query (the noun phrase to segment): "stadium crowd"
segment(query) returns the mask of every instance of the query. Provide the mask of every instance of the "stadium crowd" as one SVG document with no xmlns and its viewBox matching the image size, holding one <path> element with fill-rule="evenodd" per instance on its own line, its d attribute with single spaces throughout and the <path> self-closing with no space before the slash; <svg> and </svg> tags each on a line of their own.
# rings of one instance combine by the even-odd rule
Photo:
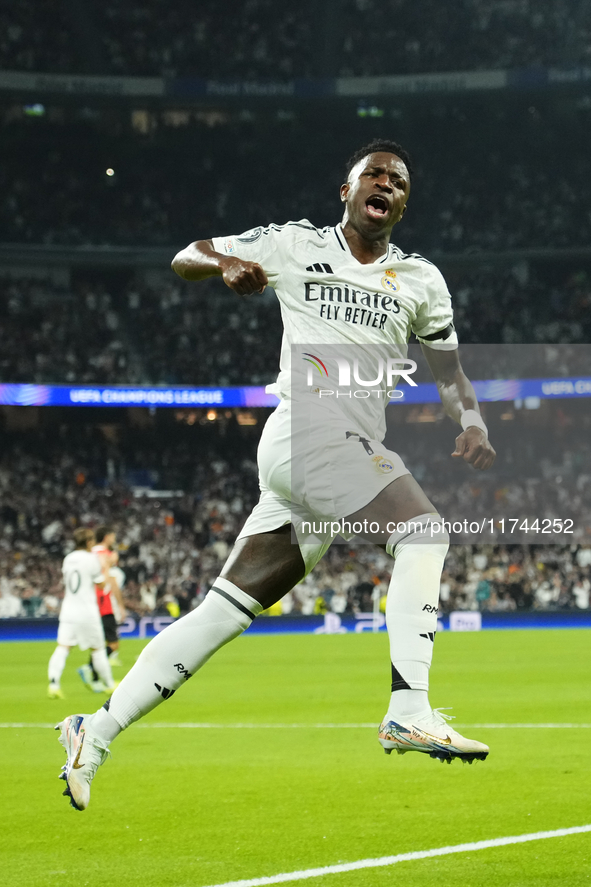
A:
<svg viewBox="0 0 591 887">
<path fill-rule="evenodd" d="M 343 5 L 343 52 L 340 56 L 340 73 L 354 76 L 527 67 L 584 63 L 591 57 L 591 19 L 588 7 L 574 2 L 563 2 L 524 0 L 464 0 L 460 3 L 442 4 L 434 0 L 423 0 L 419 3 L 403 0 L 391 4 L 391 16 L 384 16 L 384 5 L 376 0 L 355 0 Z M 380 39 L 397 47 L 388 59 L 383 53 L 366 52 L 378 21 L 380 28 Z"/>
<path fill-rule="evenodd" d="M 558 3 L 547 0 L 468 0 L 443 7 L 437 0 L 391 0 L 385 5 L 373 0 L 331 0 L 320 10 L 309 0 L 287 8 L 270 0 L 228 0 L 221 15 L 215 0 L 202 1 L 197 8 L 186 0 L 172 4 L 163 1 L 87 3 L 82 11 L 50 0 L 35 4 L 27 0 L 4 8 L 0 18 L 1 50 L 4 68 L 52 73 L 90 73 L 253 80 L 284 80 L 294 77 L 378 75 L 551 65 L 585 65 L 591 56 L 591 23 L 587 4 L 568 0 Z M 383 51 L 370 51 L 378 27 Z M 92 45 L 91 66 L 83 53 Z"/>
<path fill-rule="evenodd" d="M 395 240 L 405 250 L 441 260 L 454 298 L 460 340 L 471 343 L 557 343 L 537 355 L 537 375 L 589 374 L 586 353 L 565 360 L 559 343 L 587 343 L 591 334 L 591 267 L 579 258 L 569 264 L 517 259 L 495 264 L 486 253 L 529 248 L 588 247 L 591 236 L 591 162 L 587 144 L 589 97 L 523 96 L 516 93 L 487 101 L 451 95 L 413 104 L 398 99 L 375 111 L 382 121 L 368 120 L 365 106 L 286 103 L 286 107 L 152 108 L 51 102 L 33 111 L 8 99 L 0 109 L 0 242 L 46 246 L 152 246 L 174 251 L 196 238 L 241 232 L 255 225 L 308 217 L 315 225 L 335 224 L 341 215 L 338 194 L 346 155 L 379 134 L 401 139 L 417 157 L 412 200 Z M 443 8 L 433 0 L 395 0 L 385 6 L 373 0 L 333 0 L 319 8 L 308 0 L 288 9 L 267 0 L 214 4 L 165 3 L 160 0 L 77 4 L 26 0 L 0 9 L 0 52 L 5 70 L 275 80 L 298 77 L 359 76 L 588 63 L 591 53 L 589 5 L 545 0 L 468 0 Z M 0 617 L 57 614 L 62 594 L 60 568 L 75 526 L 107 523 L 116 527 L 129 609 L 137 614 L 186 612 L 202 599 L 258 495 L 255 456 L 256 428 L 239 426 L 232 415 L 180 414 L 164 428 L 136 410 L 134 430 L 104 414 L 91 426 L 78 409 L 67 421 L 41 420 L 33 432 L 7 433 L 0 452 Z M 271 292 L 242 302 L 215 279 L 192 287 L 172 277 L 161 284 L 131 273 L 72 272 L 69 283 L 13 276 L 0 277 L 0 382 L 223 385 L 266 384 L 276 376 L 281 330 L 278 303 Z M 422 414 L 390 443 L 448 519 L 500 520 L 506 516 L 572 518 L 575 531 L 565 544 L 533 545 L 498 537 L 475 542 L 456 534 L 441 585 L 442 609 L 588 608 L 591 585 L 591 457 L 588 422 L 559 407 L 527 437 L 511 405 L 495 429 L 504 440 L 498 464 L 489 476 L 466 479 L 431 432 L 444 429 L 438 411 Z M 283 613 L 367 612 L 388 586 L 390 559 L 370 546 L 341 544 L 280 604 Z M 498 377 L 515 371 L 513 350 L 490 364 Z M 479 265 L 457 263 L 445 268 L 445 254 L 482 255 Z M 484 377 L 480 352 L 463 360 L 472 378 Z"/>
<path fill-rule="evenodd" d="M 174 250 L 197 238 L 239 233 L 257 225 L 307 218 L 318 226 L 338 223 L 342 209 L 337 196 L 347 155 L 376 134 L 370 122 L 355 117 L 351 109 L 314 110 L 314 106 L 277 113 L 247 110 L 123 112 L 75 111 L 59 108 L 42 118 L 26 117 L 17 105 L 4 112 L 0 145 L 0 241 L 37 244 L 166 246 Z M 379 122 L 379 133 L 405 141 L 417 167 L 408 213 L 394 235 L 402 249 L 436 259 L 439 252 L 456 254 L 530 248 L 587 247 L 591 239 L 591 164 L 587 141 L 589 106 L 567 100 L 556 106 L 544 101 L 535 106 L 516 95 L 508 102 L 487 102 L 486 111 L 468 98 L 442 98 L 396 110 L 396 119 Z M 437 150 L 431 149 L 433 132 L 437 131 Z M 325 137 L 329 125 L 332 139 Z"/>
<path fill-rule="evenodd" d="M 0 327 L 2 350 L 0 357 L 0 381 L 55 382 L 78 382 L 101 381 L 108 383 L 137 381 L 137 360 L 125 332 L 121 311 L 105 288 L 81 285 L 76 292 L 47 281 L 22 278 L 0 280 L 0 301 L 2 308 Z"/>
<path fill-rule="evenodd" d="M 132 279 L 115 286 L 96 275 L 73 279 L 68 287 L 37 278 L 0 278 L 0 382 L 219 385 L 264 385 L 274 380 L 278 370 L 281 329 L 279 304 L 272 291 L 243 300 L 234 295 L 218 279 L 187 285 L 170 273 L 170 278 L 159 286 Z M 461 342 L 489 346 L 464 350 L 463 361 L 472 378 L 501 378 L 519 374 L 545 377 L 589 372 L 589 355 L 583 344 L 591 337 L 591 269 L 528 267 L 522 263 L 510 268 L 452 269 L 447 278 L 454 299 L 455 321 Z M 566 355 L 563 343 L 582 343 Z M 505 349 L 493 347 L 487 343 L 506 343 Z M 534 345 L 546 342 L 558 343 L 557 347 Z M 520 343 L 532 343 L 529 349 L 517 348 Z M 429 381 L 428 373 L 422 372 L 421 381 Z"/>
<path fill-rule="evenodd" d="M 264 297 L 242 300 L 234 296 L 218 281 L 205 282 L 197 289 L 175 281 L 171 271 L 171 282 L 157 288 L 133 283 L 115 294 L 96 278 L 91 282 L 77 282 L 68 287 L 34 279 L 0 280 L 0 335 L 3 345 L 0 361 L 0 382 L 140 384 L 232 385 L 269 383 L 277 373 L 281 332 L 278 302 L 270 290 Z"/>
<path fill-rule="evenodd" d="M 0 616 L 56 615 L 62 595 L 60 568 L 75 526 L 106 524 L 116 527 L 121 566 L 127 575 L 125 593 L 128 608 L 137 615 L 184 612 L 197 604 L 217 575 L 245 519 L 258 497 L 255 453 L 257 429 L 241 427 L 231 415 L 222 421 L 193 427 L 170 419 L 166 427 L 123 428 L 112 425 L 51 424 L 38 430 L 5 435 L 0 466 Z M 511 544 L 542 540 L 543 535 L 484 537 L 467 545 L 467 538 L 455 534 L 444 575 L 441 600 L 443 609 L 588 608 L 591 583 L 591 513 L 588 506 L 591 486 L 591 448 L 585 444 L 586 429 L 567 435 L 573 449 L 564 451 L 557 436 L 555 451 L 541 461 L 538 480 L 532 477 L 534 460 L 526 446 L 522 462 L 515 465 L 515 452 L 505 445 L 498 469 L 488 479 L 470 477 L 458 483 L 461 467 L 451 465 L 442 442 L 407 425 L 403 458 L 447 519 L 549 516 L 574 519 L 574 534 L 554 539 L 558 544 Z M 282 604 L 283 612 L 361 612 L 371 610 L 374 588 L 384 593 L 389 580 L 389 558 L 370 545 L 336 543 L 319 566 Z M 529 459 L 531 476 L 522 476 Z"/>
</svg>

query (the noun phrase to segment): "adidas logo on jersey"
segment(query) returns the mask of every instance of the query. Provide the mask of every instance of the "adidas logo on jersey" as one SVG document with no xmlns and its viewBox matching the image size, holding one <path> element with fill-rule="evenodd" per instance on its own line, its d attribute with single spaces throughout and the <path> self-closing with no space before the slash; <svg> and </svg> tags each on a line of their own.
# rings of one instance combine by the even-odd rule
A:
<svg viewBox="0 0 591 887">
<path fill-rule="evenodd" d="M 326 263 L 313 263 L 315 264 L 306 267 L 306 271 L 328 274 L 332 274 L 334 273 L 330 265 Z"/>
</svg>

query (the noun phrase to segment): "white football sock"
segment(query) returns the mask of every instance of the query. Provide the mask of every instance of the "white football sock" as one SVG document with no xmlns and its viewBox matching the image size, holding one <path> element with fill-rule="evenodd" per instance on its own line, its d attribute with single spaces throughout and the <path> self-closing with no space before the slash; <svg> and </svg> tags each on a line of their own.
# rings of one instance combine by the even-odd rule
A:
<svg viewBox="0 0 591 887">
<path fill-rule="evenodd" d="M 69 649 L 58 645 L 50 658 L 48 665 L 48 675 L 49 681 L 59 687 L 61 678 L 69 653 Z"/>
<path fill-rule="evenodd" d="M 227 579 L 218 578 L 200 606 L 165 629 L 146 646 L 135 664 L 114 692 L 108 704 L 109 719 L 98 713 L 88 720 L 94 734 L 102 736 L 100 729 L 105 731 L 104 739 L 109 742 L 113 737 L 113 720 L 122 730 L 167 699 L 206 662 L 217 650 L 242 633 L 263 610 L 262 605 Z"/>
<path fill-rule="evenodd" d="M 112 687 L 114 682 L 112 674 L 111 667 L 105 647 L 97 650 L 93 650 L 91 654 L 93 668 L 107 688 Z"/>
<path fill-rule="evenodd" d="M 112 741 L 121 731 L 121 727 L 108 711 L 103 707 L 96 712 L 85 719 L 85 725 L 92 733 L 108 743 Z"/>
<path fill-rule="evenodd" d="M 386 620 L 389 637 L 392 667 L 392 693 L 388 715 L 393 718 L 416 714 L 429 708 L 428 693 L 428 680 L 437 625 L 438 604 L 441 575 L 449 545 L 449 537 L 442 527 L 442 521 L 438 514 L 424 514 L 406 522 L 405 533 L 395 533 L 388 542 L 387 550 L 395 559 L 386 605 Z"/>
</svg>

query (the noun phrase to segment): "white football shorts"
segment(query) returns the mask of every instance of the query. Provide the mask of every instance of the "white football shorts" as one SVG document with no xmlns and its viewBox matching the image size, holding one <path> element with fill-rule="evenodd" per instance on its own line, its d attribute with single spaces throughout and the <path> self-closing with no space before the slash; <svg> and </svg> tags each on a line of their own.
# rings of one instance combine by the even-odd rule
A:
<svg viewBox="0 0 591 887">
<path fill-rule="evenodd" d="M 396 479 L 410 473 L 398 454 L 385 448 L 382 443 L 366 438 L 363 433 L 349 427 L 346 419 L 314 423 L 313 413 L 308 424 L 292 423 L 292 412 L 289 404 L 283 402 L 271 416 L 264 427 L 258 450 L 260 498 L 237 539 L 274 530 L 286 524 L 293 523 L 297 539 L 308 574 L 324 555 L 337 535 L 352 539 L 355 532 L 338 532 L 331 523 L 339 522 L 365 506 Z"/>
<path fill-rule="evenodd" d="M 61 645 L 70 647 L 77 646 L 82 650 L 91 649 L 100 649 L 105 647 L 105 637 L 102 622 L 68 622 L 60 620 L 58 630 L 57 643 Z"/>
</svg>

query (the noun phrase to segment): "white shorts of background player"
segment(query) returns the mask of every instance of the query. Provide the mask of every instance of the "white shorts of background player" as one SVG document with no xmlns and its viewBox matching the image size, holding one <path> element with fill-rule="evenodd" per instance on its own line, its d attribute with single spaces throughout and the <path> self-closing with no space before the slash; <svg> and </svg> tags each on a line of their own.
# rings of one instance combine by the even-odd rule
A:
<svg viewBox="0 0 591 887">
<path fill-rule="evenodd" d="M 58 629 L 57 644 L 69 648 L 77 645 L 82 651 L 89 649 L 97 650 L 105 648 L 105 639 L 102 622 L 72 622 L 60 620 Z"/>
</svg>

